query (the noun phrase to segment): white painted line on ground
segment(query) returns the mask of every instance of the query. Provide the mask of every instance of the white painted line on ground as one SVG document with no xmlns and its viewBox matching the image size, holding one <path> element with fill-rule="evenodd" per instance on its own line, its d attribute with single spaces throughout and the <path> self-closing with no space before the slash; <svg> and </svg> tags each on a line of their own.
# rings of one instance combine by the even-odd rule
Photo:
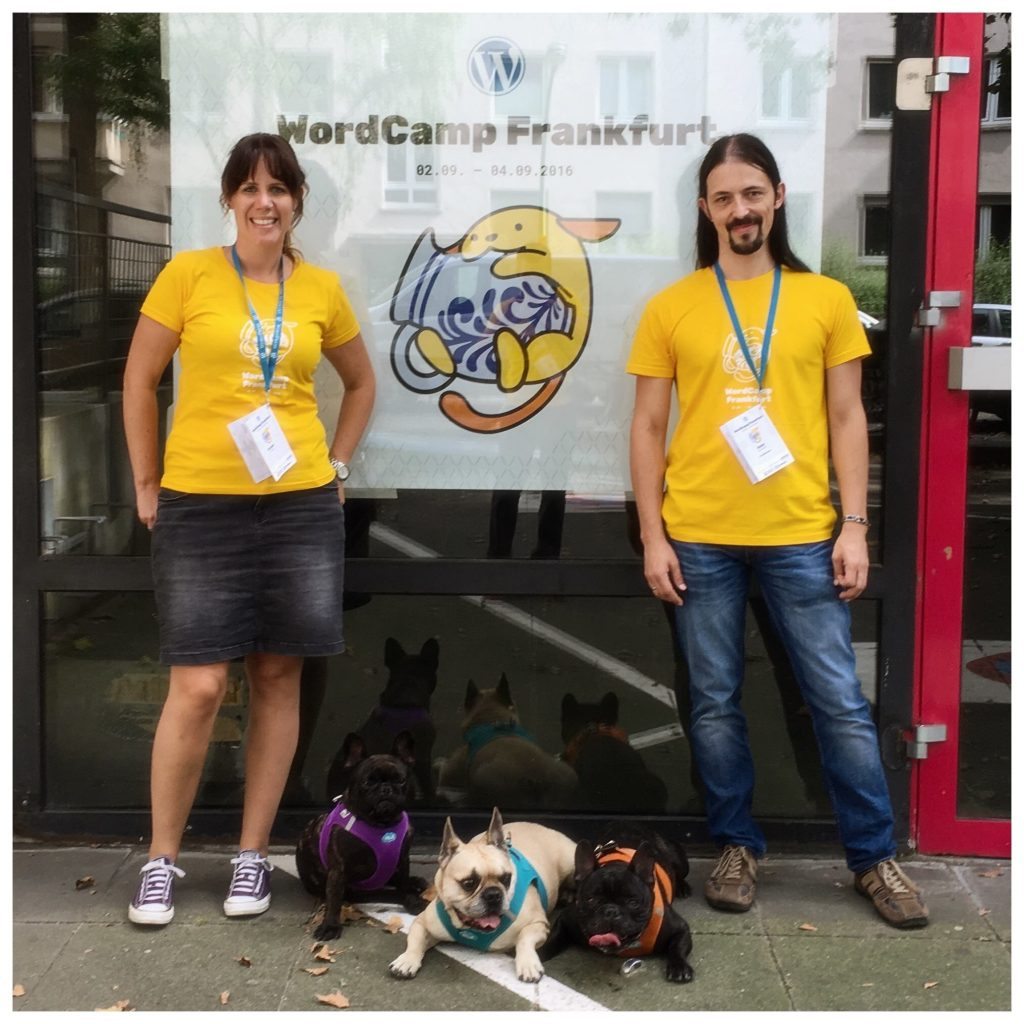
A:
<svg viewBox="0 0 1024 1024">
<path fill-rule="evenodd" d="M 684 736 L 681 725 L 677 722 L 665 726 L 661 726 L 633 733 L 628 737 L 630 746 L 636 749 L 641 749 L 662 744 Z"/>
<path fill-rule="evenodd" d="M 588 664 L 644 693 L 674 710 L 676 703 L 674 692 L 607 653 L 503 601 L 490 599 L 481 595 L 464 595 L 462 599 L 512 625 L 542 639 Z M 379 541 L 412 557 L 437 558 L 438 553 L 385 526 L 374 523 L 371 527 L 371 534 Z"/>
<path fill-rule="evenodd" d="M 536 1009 L 550 1011 L 591 1011 L 610 1012 L 608 1008 L 554 979 L 545 976 L 539 983 L 524 983 L 516 977 L 513 958 L 509 955 L 483 953 L 451 943 L 442 943 L 432 948 L 529 1002 Z M 406 934 L 414 917 L 397 905 L 374 903 L 355 903 L 354 905 L 369 917 L 386 924 L 397 915 L 402 921 L 402 933 Z M 268 858 L 275 869 L 279 869 L 292 876 L 298 877 L 293 854 L 271 854 Z M 406 984 L 397 980 L 395 984 Z"/>
</svg>

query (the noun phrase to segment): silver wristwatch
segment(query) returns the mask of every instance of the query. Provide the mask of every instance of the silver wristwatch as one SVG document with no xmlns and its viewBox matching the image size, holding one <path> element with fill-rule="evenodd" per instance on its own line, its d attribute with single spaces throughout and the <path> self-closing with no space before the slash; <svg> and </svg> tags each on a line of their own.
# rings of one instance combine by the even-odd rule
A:
<svg viewBox="0 0 1024 1024">
<path fill-rule="evenodd" d="M 337 480 L 343 482 L 348 479 L 350 473 L 350 469 L 345 462 L 330 456 L 329 461 L 335 472 Z"/>
</svg>

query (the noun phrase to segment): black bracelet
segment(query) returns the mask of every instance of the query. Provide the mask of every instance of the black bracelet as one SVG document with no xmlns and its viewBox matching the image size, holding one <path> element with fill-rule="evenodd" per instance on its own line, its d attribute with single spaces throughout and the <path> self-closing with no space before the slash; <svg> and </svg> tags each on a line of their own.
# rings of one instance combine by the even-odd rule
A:
<svg viewBox="0 0 1024 1024">
<path fill-rule="evenodd" d="M 850 522 L 868 527 L 870 524 L 868 519 L 859 515 L 848 514 L 843 516 L 842 521 L 844 523 Z"/>
</svg>

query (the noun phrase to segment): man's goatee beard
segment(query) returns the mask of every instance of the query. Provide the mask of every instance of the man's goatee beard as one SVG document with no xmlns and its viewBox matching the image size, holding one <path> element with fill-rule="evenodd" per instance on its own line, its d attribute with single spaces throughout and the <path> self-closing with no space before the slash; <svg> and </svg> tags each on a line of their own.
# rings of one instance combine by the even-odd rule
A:
<svg viewBox="0 0 1024 1024">
<path fill-rule="evenodd" d="M 730 249 L 736 254 L 741 255 L 749 255 L 755 253 L 761 249 L 765 242 L 765 238 L 763 234 L 759 233 L 754 239 L 747 243 L 742 243 L 735 241 L 730 235 L 729 240 Z"/>
</svg>

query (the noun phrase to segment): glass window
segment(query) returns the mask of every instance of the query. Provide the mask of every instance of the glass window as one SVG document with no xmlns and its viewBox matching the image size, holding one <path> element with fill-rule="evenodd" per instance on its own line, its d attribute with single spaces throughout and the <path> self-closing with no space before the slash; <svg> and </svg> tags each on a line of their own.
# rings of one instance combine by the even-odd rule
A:
<svg viewBox="0 0 1024 1024">
<path fill-rule="evenodd" d="M 812 116 L 811 104 L 816 94 L 813 84 L 814 69 L 811 61 L 797 58 L 784 62 L 766 61 L 762 69 L 762 118 L 776 120 L 803 120 Z"/>
<path fill-rule="evenodd" d="M 869 59 L 866 64 L 865 120 L 891 120 L 895 97 L 895 65 L 892 59 Z"/>
<path fill-rule="evenodd" d="M 890 219 L 887 199 L 865 197 L 863 215 L 862 249 L 861 255 L 867 257 L 884 257 L 888 255 Z"/>
<path fill-rule="evenodd" d="M 414 146 L 387 146 L 386 181 L 384 192 L 385 203 L 389 205 L 427 205 L 437 203 L 437 186 L 435 182 L 438 169 L 435 165 L 436 149 L 431 145 Z"/>
<path fill-rule="evenodd" d="M 602 57 L 599 61 L 600 92 L 598 116 L 616 121 L 632 120 L 636 116 L 650 115 L 653 104 L 652 83 L 652 62 L 649 56 Z"/>
<path fill-rule="evenodd" d="M 1011 88 L 1010 63 L 1008 55 L 1004 61 L 993 57 L 985 59 L 983 78 L 984 85 L 981 96 L 981 118 L 983 123 L 992 123 L 1002 121 L 1008 121 L 1011 117 Z"/>
</svg>

